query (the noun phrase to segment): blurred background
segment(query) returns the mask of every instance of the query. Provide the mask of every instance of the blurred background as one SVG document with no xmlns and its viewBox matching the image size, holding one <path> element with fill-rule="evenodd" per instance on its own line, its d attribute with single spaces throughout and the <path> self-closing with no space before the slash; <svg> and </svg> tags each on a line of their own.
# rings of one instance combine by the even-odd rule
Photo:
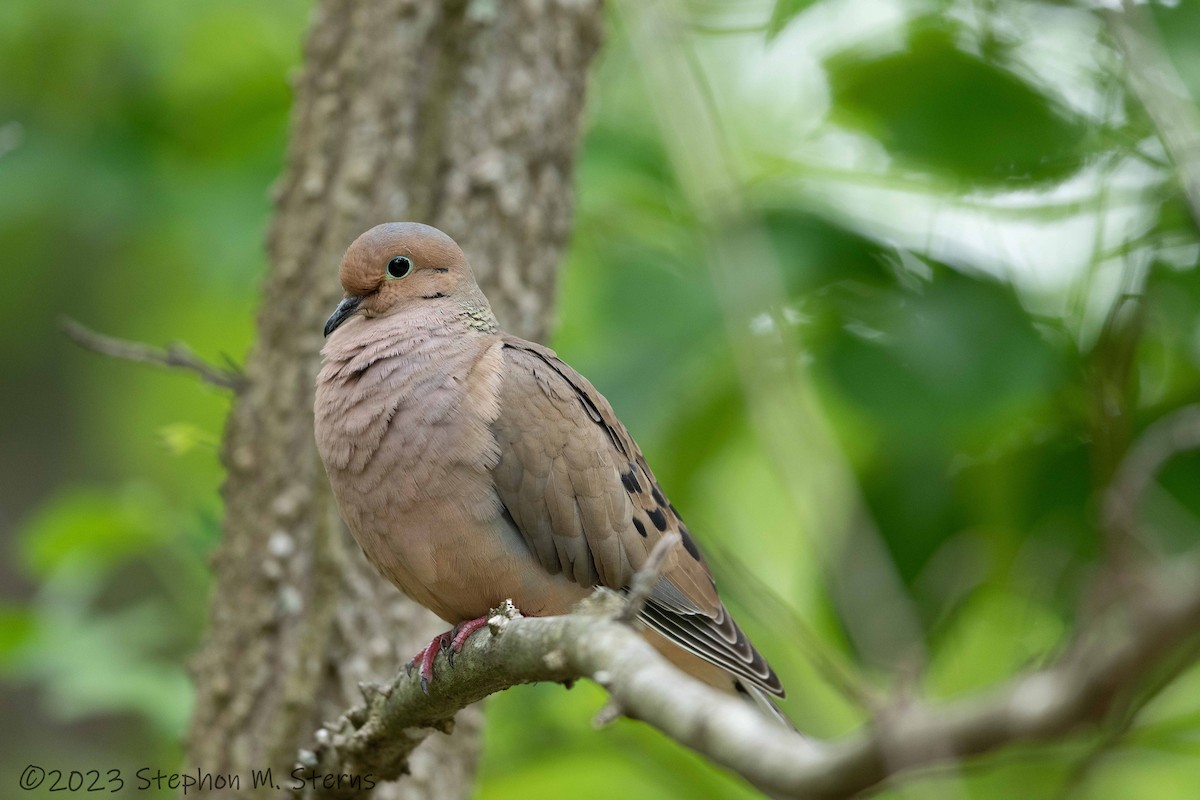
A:
<svg viewBox="0 0 1200 800">
<path fill-rule="evenodd" d="M 1055 656 L 1084 612 L 1081 600 L 1102 553 L 1098 502 L 1128 444 L 1151 422 L 1197 399 L 1200 385 L 1200 240 L 1173 161 L 1129 76 L 1147 68 L 1164 103 L 1184 100 L 1169 74 L 1122 53 L 1108 3 L 1065 0 L 696 0 L 667 6 L 629 2 L 610 6 L 608 39 L 592 77 L 588 128 L 577 169 L 577 222 L 562 281 L 553 346 L 609 397 L 712 559 L 723 594 L 790 689 L 785 711 L 813 736 L 836 737 L 863 723 L 862 693 L 902 688 L 936 698 L 962 697 Z M 296 1 L 8 0 L 0 5 L 0 248 L 6 264 L 0 300 L 0 591 L 0 793 L 10 796 L 26 763 L 66 769 L 177 768 L 191 699 L 185 663 L 206 625 L 209 554 L 220 531 L 218 444 L 229 398 L 192 378 L 87 354 L 56 329 L 61 314 L 113 335 L 160 344 L 181 339 L 206 358 L 242 360 L 251 342 L 270 186 L 283 167 L 291 71 L 297 67 L 309 7 Z M 552 797 L 709 798 L 755 796 L 742 784 L 635 722 L 592 731 L 596 688 L 524 687 L 491 698 L 478 797 L 488 800 Z M 1200 788 L 1200 669 L 1145 698 L 1124 728 L 922 775 L 882 796 L 1021 798 L 1189 798 Z M 1182 553 L 1200 540 L 1200 456 L 1174 459 L 1147 498 L 1143 523 L 1156 550 Z M 1200 98 L 1200 1 L 1139 4 L 1186 93 Z M 686 33 L 662 38 L 664 17 Z"/>
</svg>

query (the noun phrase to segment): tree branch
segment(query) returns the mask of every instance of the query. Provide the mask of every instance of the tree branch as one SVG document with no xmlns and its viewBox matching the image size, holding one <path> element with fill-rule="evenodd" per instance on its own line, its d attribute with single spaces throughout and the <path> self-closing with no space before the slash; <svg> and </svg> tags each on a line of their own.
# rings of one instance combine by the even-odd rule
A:
<svg viewBox="0 0 1200 800">
<path fill-rule="evenodd" d="M 232 365 L 225 367 L 212 365 L 193 353 L 186 345 L 176 342 L 168 344 L 166 348 L 157 348 L 143 343 L 124 340 L 95 332 L 73 319 L 62 317 L 58 325 L 65 335 L 86 349 L 111 357 L 134 362 L 190 371 L 196 374 L 204 381 L 212 385 L 239 392 L 245 387 L 245 376 Z"/>
<path fill-rule="evenodd" d="M 1133 445 L 1118 468 L 1103 500 L 1102 522 L 1110 542 L 1110 551 L 1125 552 L 1131 549 L 1126 543 L 1136 543 L 1140 552 L 1152 552 L 1152 546 L 1138 531 L 1137 515 L 1146 493 L 1163 467 L 1176 455 L 1200 447 L 1200 405 L 1191 405 L 1182 408 L 1152 424 Z"/>
<path fill-rule="evenodd" d="M 570 616 L 523 619 L 510 606 L 491 619 L 488 634 L 471 638 L 450 668 L 444 660 L 432 692 L 424 695 L 417 679 L 401 672 L 388 687 L 363 686 L 365 702 L 317 732 L 315 748 L 299 755 L 303 776 L 317 776 L 292 794 L 305 799 L 351 797 L 350 779 L 356 776 L 378 783 L 404 774 L 408 754 L 433 730 L 449 730 L 455 712 L 497 691 L 536 681 L 568 682 L 584 676 L 605 687 L 619 708 L 775 795 L 808 798 L 841 798 L 861 793 L 904 771 L 994 751 L 1017 742 L 1044 740 L 1104 723 L 1127 702 L 1139 684 L 1174 655 L 1197 656 L 1182 647 L 1200 633 L 1200 561 L 1179 561 L 1174 569 L 1159 568 L 1142 583 L 1148 588 L 1122 619 L 1095 625 L 1054 665 L 1018 678 L 989 693 L 946 704 L 910 704 L 889 709 L 858 732 L 831 743 L 815 742 L 783 729 L 740 700 L 684 676 L 660 657 L 633 627 L 619 621 L 628 601 L 602 589 Z M 341 774 L 341 788 L 328 784 Z"/>
<path fill-rule="evenodd" d="M 654 587 L 658 582 L 666 565 L 667 557 L 671 550 L 681 539 L 678 533 L 671 532 L 661 537 L 651 551 L 644 563 L 634 576 L 627 594 L 624 610 L 618 619 L 622 622 L 630 623 L 634 621 L 644 608 Z"/>
</svg>

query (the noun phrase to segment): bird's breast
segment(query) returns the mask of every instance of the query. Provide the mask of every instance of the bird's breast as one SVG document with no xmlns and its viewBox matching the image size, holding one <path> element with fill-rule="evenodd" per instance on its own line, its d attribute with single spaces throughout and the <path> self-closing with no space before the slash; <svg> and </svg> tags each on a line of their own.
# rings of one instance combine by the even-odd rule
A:
<svg viewBox="0 0 1200 800">
<path fill-rule="evenodd" d="M 500 456 L 491 427 L 499 412 L 499 394 L 503 363 L 499 338 L 472 334 L 451 338 L 417 330 L 408 330 L 383 340 L 338 342 L 326 351 L 326 361 L 319 375 L 314 411 L 317 446 L 343 517 L 369 559 L 401 588 L 423 603 L 421 588 L 440 581 L 439 562 L 448 558 L 447 539 L 487 531 L 503 513 L 492 485 L 491 471 Z M 362 335 L 359 324 L 347 334 Z"/>
</svg>

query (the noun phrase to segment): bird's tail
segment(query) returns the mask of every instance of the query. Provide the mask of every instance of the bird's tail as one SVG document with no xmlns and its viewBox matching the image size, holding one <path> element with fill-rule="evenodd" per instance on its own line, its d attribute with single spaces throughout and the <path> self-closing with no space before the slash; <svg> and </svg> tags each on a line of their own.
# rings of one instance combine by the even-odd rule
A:
<svg viewBox="0 0 1200 800">
<path fill-rule="evenodd" d="M 785 728 L 794 732 L 799 733 L 798 729 L 788 716 L 779 708 L 771 696 L 765 691 L 754 685 L 747 685 L 740 681 L 735 681 L 735 687 L 739 695 L 759 709 L 764 715 L 773 720 Z"/>
</svg>

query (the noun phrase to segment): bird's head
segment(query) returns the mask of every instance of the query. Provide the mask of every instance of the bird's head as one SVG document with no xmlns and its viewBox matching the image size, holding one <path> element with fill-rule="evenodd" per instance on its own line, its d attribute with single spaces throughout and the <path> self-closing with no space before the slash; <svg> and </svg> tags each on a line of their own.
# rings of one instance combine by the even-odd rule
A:
<svg viewBox="0 0 1200 800">
<path fill-rule="evenodd" d="M 378 225 L 361 234 L 347 249 L 340 266 L 340 281 L 346 295 L 325 324 L 324 333 L 326 337 L 353 316 L 360 314 L 369 317 L 383 316 L 422 304 L 471 299 L 482 299 L 465 256 L 453 239 L 435 227 L 413 222 L 398 222 Z"/>
</svg>

